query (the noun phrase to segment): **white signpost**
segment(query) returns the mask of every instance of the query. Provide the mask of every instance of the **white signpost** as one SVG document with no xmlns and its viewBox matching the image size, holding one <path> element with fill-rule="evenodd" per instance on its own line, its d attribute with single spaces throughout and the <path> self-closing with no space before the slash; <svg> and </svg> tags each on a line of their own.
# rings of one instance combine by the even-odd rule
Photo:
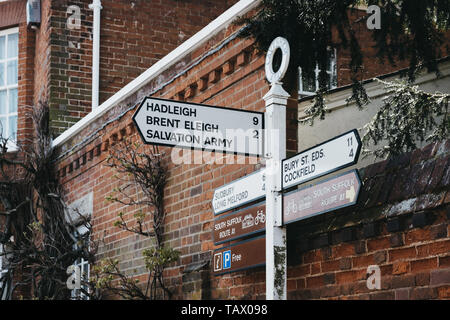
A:
<svg viewBox="0 0 450 320">
<path fill-rule="evenodd" d="M 361 142 L 357 129 L 350 131 L 300 153 L 290 158 L 284 159 L 282 163 L 282 182 L 283 190 L 311 180 L 357 163 L 361 147 Z"/>
<path fill-rule="evenodd" d="M 286 106 L 289 95 L 282 87 L 281 81 L 287 70 L 290 58 L 290 49 L 288 41 L 281 37 L 277 37 L 271 44 L 267 52 L 265 68 L 267 78 L 270 83 L 270 90 L 264 97 L 266 109 L 267 128 L 265 137 L 266 149 L 266 174 L 267 178 L 266 197 L 266 299 L 271 300 L 285 300 L 287 295 L 287 259 L 286 236 L 286 229 L 282 224 L 282 187 L 280 182 L 281 172 L 280 166 L 282 159 L 286 157 Z M 273 61 L 275 53 L 281 49 L 282 57 L 282 61 L 280 67 L 277 71 L 273 70 Z"/>
<path fill-rule="evenodd" d="M 280 81 L 286 73 L 290 56 L 289 44 L 286 39 L 279 37 L 272 42 L 267 52 L 265 68 L 267 78 L 271 87 L 269 91 L 264 97 L 266 108 L 265 117 L 267 126 L 264 135 L 266 168 L 234 181 L 215 190 L 212 201 L 212 205 L 215 216 L 264 197 L 266 198 L 265 234 L 266 300 L 285 300 L 287 295 L 287 267 L 286 228 L 283 222 L 283 209 L 286 222 L 290 223 L 312 215 L 321 213 L 356 203 L 360 185 L 356 171 L 332 178 L 315 186 L 286 195 L 287 205 L 283 208 L 283 190 L 354 164 L 358 161 L 361 145 L 361 141 L 356 129 L 343 134 L 302 152 L 288 159 L 284 159 L 286 155 L 286 107 L 289 94 L 283 89 Z M 237 217 L 236 213 L 230 213 L 231 219 L 218 219 L 215 226 L 220 237 L 237 237 L 244 233 L 234 228 L 228 229 L 221 234 L 221 229 L 240 222 L 243 216 Z M 214 273 L 223 274 L 225 269 L 231 272 L 231 250 L 222 247 L 214 255 Z M 274 54 L 279 49 L 283 55 L 281 65 L 277 72 L 273 70 Z M 312 199 L 321 192 L 323 198 L 313 203 Z M 253 264 L 245 263 L 235 268 L 239 270 Z M 234 128 L 242 125 L 233 122 L 228 124 Z M 253 117 L 254 125 L 259 124 L 259 118 Z M 246 253 L 261 249 L 246 248 Z M 303 207 L 307 199 L 311 200 L 307 207 Z M 251 244 L 256 239 L 248 240 Z M 248 119 L 243 121 L 248 124 Z"/>
<path fill-rule="evenodd" d="M 262 198 L 266 196 L 265 185 L 265 181 L 264 168 L 258 171 L 236 180 L 217 189 L 214 192 L 212 203 L 213 210 L 215 215 L 225 212 L 248 203 Z"/>
<path fill-rule="evenodd" d="M 263 152 L 264 113 L 196 104 L 156 98 L 146 97 L 141 104 L 134 115 L 133 119 L 143 140 L 149 144 L 153 144 L 196 149 L 206 150 L 255 156 L 262 156 Z"/>
</svg>

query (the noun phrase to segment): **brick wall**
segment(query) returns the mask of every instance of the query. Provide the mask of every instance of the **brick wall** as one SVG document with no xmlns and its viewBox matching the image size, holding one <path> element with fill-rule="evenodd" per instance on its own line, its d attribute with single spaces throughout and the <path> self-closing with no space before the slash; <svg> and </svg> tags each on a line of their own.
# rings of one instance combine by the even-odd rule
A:
<svg viewBox="0 0 450 320">
<path fill-rule="evenodd" d="M 18 117 L 17 140 L 19 144 L 29 143 L 32 139 L 32 122 L 29 115 L 33 104 L 34 90 L 34 70 L 35 48 L 35 32 L 27 27 L 26 23 L 22 22 L 19 26 L 19 46 L 18 69 Z"/>
<path fill-rule="evenodd" d="M 104 201 L 118 185 L 114 177 L 115 172 L 105 166 L 108 150 L 117 141 L 126 137 L 137 142 L 142 142 L 131 119 L 135 107 L 145 95 L 258 111 L 263 111 L 264 107 L 263 95 L 269 90 L 263 73 L 264 57 L 258 56 L 251 46 L 252 41 L 237 39 L 227 42 L 228 36 L 236 27 L 230 26 L 231 30 L 227 30 L 218 35 L 203 51 L 195 52 L 185 58 L 186 64 L 178 64 L 161 75 L 158 80 L 149 84 L 137 93 L 127 99 L 61 148 L 60 175 L 68 194 L 68 201 L 72 202 L 88 192 L 94 191 L 94 239 L 101 239 L 105 242 L 99 249 L 99 258 L 110 257 L 119 258 L 121 262 L 120 267 L 130 274 L 137 270 L 136 276 L 145 280 L 144 264 L 141 258 L 141 250 L 149 245 L 148 240 L 120 230 L 113 226 L 119 212 L 123 210 L 125 219 L 129 219 L 141 208 L 126 208 Z M 242 156 L 218 155 L 217 159 L 223 159 L 223 164 L 179 164 L 169 163 L 168 182 L 165 192 L 165 209 L 167 213 L 165 223 L 165 244 L 181 251 L 180 262 L 167 270 L 166 278 L 177 298 L 206 298 L 213 296 L 210 288 L 209 263 L 211 251 L 215 248 L 212 241 L 212 229 L 213 214 L 211 208 L 211 198 L 214 189 L 253 171 L 261 165 L 250 163 L 249 159 Z M 208 54 L 210 48 L 214 48 L 221 40 L 225 41 L 223 48 L 213 54 Z M 171 148 L 160 148 L 170 161 Z M 231 160 L 244 160 L 243 164 L 225 165 Z M 195 151 L 191 159 L 201 157 L 201 152 Z M 196 63 L 195 68 L 189 69 L 189 63 Z M 101 124 L 108 123 L 107 127 L 101 128 Z M 197 269 L 196 265 L 201 271 L 188 271 Z M 117 119 L 121 113 L 125 114 Z"/>
<path fill-rule="evenodd" d="M 219 1 L 215 0 L 193 1 L 189 0 L 179 1 L 175 0 L 161 1 L 138 0 L 134 1 L 122 0 L 103 0 L 102 4 L 103 8 L 101 12 L 100 82 L 100 104 L 163 57 L 231 6 L 236 0 Z M 41 29 L 43 33 L 50 32 L 47 36 L 47 54 L 44 58 L 49 59 L 50 68 L 48 72 L 48 95 L 50 99 L 52 128 L 57 136 L 91 111 L 92 25 L 93 17 L 88 5 L 93 1 L 87 0 L 78 0 L 74 1 L 60 0 L 56 1 L 44 0 L 42 5 L 46 23 Z M 67 22 L 77 11 L 67 11 L 70 6 L 79 7 L 81 20 L 80 28 L 70 26 L 76 26 Z"/>
<path fill-rule="evenodd" d="M 447 281 L 449 244 L 448 222 L 449 142 L 416 151 L 391 161 L 380 162 L 361 171 L 364 186 L 358 207 L 334 212 L 291 225 L 288 230 L 288 295 L 290 299 L 305 298 L 317 299 L 346 298 L 417 298 L 429 291 L 429 298 L 445 297 L 448 291 Z M 120 230 L 113 226 L 119 212 L 124 211 L 124 218 L 130 220 L 140 208 L 127 208 L 104 201 L 118 184 L 111 169 L 105 166 L 108 150 L 118 141 L 127 137 L 133 142 L 142 142 L 130 118 L 145 95 L 249 110 L 264 111 L 263 96 L 269 89 L 264 76 L 264 57 L 257 55 L 252 46 L 252 41 L 239 39 L 228 40 L 238 27 L 230 26 L 205 46 L 184 58 L 181 62 L 163 73 L 160 77 L 126 99 L 60 148 L 59 174 L 68 194 L 69 203 L 89 192 L 94 192 L 94 239 L 103 241 L 97 258 L 114 257 L 121 261 L 120 268 L 145 283 L 145 270 L 141 255 L 142 249 L 149 245 L 148 240 Z M 180 260 L 166 271 L 165 278 L 177 298 L 191 299 L 261 299 L 265 297 L 265 275 L 263 267 L 216 277 L 211 276 L 211 252 L 216 248 L 212 240 L 213 216 L 211 201 L 214 189 L 260 168 L 263 162 L 260 158 L 254 165 L 247 158 L 243 164 L 169 164 L 169 178 L 165 193 L 165 244 L 181 251 Z M 367 265 L 379 264 L 382 274 L 382 291 L 368 291 L 365 281 Z M 160 148 L 170 159 L 172 148 Z M 192 160 L 201 158 L 201 152 L 193 152 Z M 225 159 L 237 160 L 237 156 L 225 155 Z M 223 44 L 219 51 L 208 50 Z M 411 256 L 403 257 L 403 252 L 409 252 Z M 427 218 L 421 220 L 423 213 Z"/>
<path fill-rule="evenodd" d="M 44 0 L 41 3 L 41 23 L 38 29 L 34 31 L 36 39 L 35 42 L 35 52 L 34 57 L 35 61 L 34 66 L 35 66 L 34 73 L 34 94 L 33 103 L 36 104 L 40 101 L 48 101 L 49 93 L 48 89 L 50 84 L 50 78 L 49 74 L 50 66 L 50 52 L 51 48 L 50 41 L 50 36 L 52 31 L 50 27 L 50 1 Z"/>
<path fill-rule="evenodd" d="M 368 299 L 372 300 L 450 299 L 450 226 L 448 222 L 450 217 L 450 192 L 448 188 L 450 181 L 450 140 L 442 143 L 434 144 L 392 160 L 380 162 L 360 170 L 363 187 L 356 207 L 344 209 L 288 225 L 288 299 Z M 263 299 L 265 295 L 265 274 L 264 267 L 243 272 L 239 272 L 216 278 L 212 282 L 212 297 L 219 299 Z M 381 272 L 381 289 L 371 289 L 367 288 L 368 269 L 372 265 L 378 265 Z"/>
<path fill-rule="evenodd" d="M 371 79 L 378 76 L 388 74 L 409 67 L 409 58 L 406 56 L 406 60 L 394 59 L 392 64 L 387 57 L 380 59 L 378 49 L 375 47 L 376 43 L 373 39 L 373 30 L 368 29 L 366 25 L 366 20 L 367 14 L 365 10 L 349 9 L 350 21 L 353 21 L 352 26 L 356 34 L 363 56 L 362 69 L 358 76 L 359 80 Z M 338 87 L 346 86 L 352 83 L 350 64 L 350 49 L 343 47 L 338 38 L 336 29 L 332 37 L 337 46 L 337 65 Z M 444 35 L 444 40 L 440 50 L 440 57 L 445 57 L 449 55 L 448 43 L 445 39 L 450 39 L 450 30 Z"/>
<path fill-rule="evenodd" d="M 406 155 L 390 162 L 381 162 L 361 171 L 364 184 L 359 207 L 317 217 L 289 227 L 288 234 L 309 235 L 304 237 L 289 236 L 288 298 L 448 298 L 449 240 L 449 146 L 448 142 Z M 269 90 L 264 73 L 264 57 L 257 54 L 250 40 L 229 39 L 239 27 L 231 25 L 136 93 L 126 99 L 60 148 L 59 173 L 70 203 L 90 192 L 94 193 L 93 240 L 102 240 L 98 258 L 110 257 L 119 258 L 121 269 L 145 281 L 144 263 L 141 258 L 142 249 L 150 245 L 148 240 L 132 235 L 113 226 L 119 212 L 124 211 L 124 219 L 130 219 L 140 208 L 126 208 L 104 201 L 118 184 L 111 169 L 105 166 L 109 148 L 117 141 L 126 137 L 135 142 L 142 142 L 130 118 L 145 95 L 255 111 L 264 111 L 263 95 Z M 181 252 L 181 260 L 166 271 L 166 280 L 177 298 L 221 298 L 226 299 L 265 298 L 264 267 L 217 277 L 211 276 L 211 253 L 215 248 L 212 237 L 213 215 L 210 203 L 214 189 L 260 168 L 264 161 L 229 155 L 215 155 L 225 163 L 205 164 L 169 164 L 169 178 L 165 193 L 166 212 L 165 243 Z M 90 111 L 90 85 L 92 13 L 87 7 L 89 1 L 58 1 L 42 0 L 42 25 L 35 31 L 20 23 L 19 84 L 19 105 L 25 106 L 50 97 L 53 130 L 60 133 Z M 157 1 L 104 1 L 102 14 L 101 101 L 105 100 L 206 24 L 236 1 L 164 1 L 164 6 Z M 288 151 L 296 153 L 296 138 L 297 101 L 293 98 L 288 109 Z M 382 272 L 382 290 L 369 292 L 365 285 L 366 269 L 369 264 L 378 264 Z M 68 5 L 78 5 L 81 10 L 81 30 L 67 30 Z M 31 136 L 30 122 L 23 107 L 19 109 L 19 138 L 24 140 Z M 349 80 L 345 50 L 338 57 L 339 86 Z M 368 64 L 366 77 L 391 72 L 390 66 L 381 71 L 378 64 Z M 374 55 L 368 39 L 364 49 L 368 58 Z M 244 164 L 225 164 L 231 160 L 244 160 Z M 192 160 L 201 158 L 201 152 L 193 152 Z M 169 161 L 172 149 L 163 147 Z"/>
<path fill-rule="evenodd" d="M 295 247 L 287 254 L 290 266 L 288 273 L 288 288 L 290 299 L 437 299 L 449 298 L 450 278 L 449 270 L 450 237 L 448 220 L 450 216 L 450 195 L 448 188 L 450 181 L 450 140 L 442 143 L 433 144 L 389 161 L 380 162 L 360 170 L 362 180 L 364 185 L 356 208 L 336 211 L 330 215 L 309 220 L 288 229 L 288 233 L 299 235 L 290 239 L 288 246 Z M 381 270 L 381 290 L 368 290 L 366 283 L 368 265 L 378 265 Z"/>
<path fill-rule="evenodd" d="M 396 60 L 395 64 L 391 64 L 387 58 L 381 59 L 377 57 L 378 49 L 373 47 L 377 44 L 373 39 L 373 30 L 368 29 L 366 25 L 366 20 L 363 18 L 367 16 L 366 11 L 354 9 L 349 11 L 351 21 L 353 21 L 352 27 L 356 34 L 363 56 L 362 68 L 358 76 L 359 81 L 373 78 L 381 75 L 388 74 L 401 69 L 407 68 L 409 65 L 408 61 L 402 61 Z M 338 87 L 341 87 L 352 83 L 352 74 L 350 66 L 351 58 L 350 48 L 342 46 L 339 41 L 337 31 L 333 36 L 338 46 L 337 51 L 337 65 Z"/>
<path fill-rule="evenodd" d="M 4 2 L 0 3 L 0 29 L 7 28 L 18 24 L 26 20 L 25 0 L 17 0 L 13 1 Z"/>
</svg>

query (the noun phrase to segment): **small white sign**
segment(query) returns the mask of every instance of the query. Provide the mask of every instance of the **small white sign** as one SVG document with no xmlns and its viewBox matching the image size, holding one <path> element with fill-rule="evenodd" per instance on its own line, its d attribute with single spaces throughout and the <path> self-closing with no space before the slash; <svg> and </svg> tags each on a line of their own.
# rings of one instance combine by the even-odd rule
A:
<svg viewBox="0 0 450 320">
<path fill-rule="evenodd" d="M 361 147 L 361 143 L 358 132 L 356 129 L 348 132 L 298 154 L 290 158 L 282 160 L 282 188 L 285 189 L 311 180 L 357 163 Z"/>
<path fill-rule="evenodd" d="M 263 152 L 264 113 L 189 103 L 146 97 L 141 104 L 134 115 L 133 119 L 143 140 L 149 144 L 153 144 L 213 151 L 258 156 L 262 156 Z"/>
<path fill-rule="evenodd" d="M 213 197 L 212 204 L 213 210 L 215 215 L 225 212 L 248 203 L 265 197 L 266 193 L 265 188 L 265 169 L 261 169 L 261 170 L 234 181 L 215 190 Z"/>
</svg>

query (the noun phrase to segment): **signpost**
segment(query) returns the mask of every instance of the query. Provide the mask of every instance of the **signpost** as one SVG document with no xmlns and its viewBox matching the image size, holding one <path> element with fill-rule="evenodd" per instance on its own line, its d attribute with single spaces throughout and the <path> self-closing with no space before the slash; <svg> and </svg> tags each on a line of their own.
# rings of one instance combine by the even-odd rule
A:
<svg viewBox="0 0 450 320">
<path fill-rule="evenodd" d="M 283 200 L 283 223 L 287 224 L 313 216 L 321 214 L 356 204 L 361 186 L 361 182 L 356 170 L 353 170 L 331 178 L 321 182 L 313 186 L 309 186 L 284 195 Z"/>
<path fill-rule="evenodd" d="M 263 202 L 226 215 L 215 220 L 213 233 L 214 235 L 214 241 L 216 245 L 228 241 L 234 240 L 260 232 L 265 230 L 266 210 L 265 202 Z"/>
<path fill-rule="evenodd" d="M 248 203 L 262 198 L 266 196 L 265 185 L 265 181 L 264 168 L 258 171 L 236 180 L 217 189 L 214 192 L 212 203 L 213 210 L 215 215 L 225 212 Z"/>
<path fill-rule="evenodd" d="M 284 190 L 357 163 L 361 147 L 361 141 L 356 129 L 348 132 L 302 152 L 288 159 L 283 159 L 286 155 L 286 107 L 289 94 L 285 92 L 280 81 L 286 72 L 290 56 L 289 44 L 286 39 L 279 37 L 273 41 L 268 50 L 265 67 L 267 78 L 271 86 L 270 90 L 264 97 L 266 108 L 265 116 L 267 127 L 264 133 L 266 168 L 234 181 L 215 190 L 212 201 L 215 216 L 265 197 L 264 202 L 215 218 L 213 232 L 215 245 L 249 236 L 264 231 L 265 235 L 250 239 L 215 250 L 213 257 L 213 274 L 218 275 L 266 265 L 266 300 L 287 299 L 287 270 L 286 225 L 302 219 L 348 206 L 356 204 L 361 184 L 357 170 L 353 170 L 328 179 L 317 184 L 282 195 Z M 154 118 L 174 120 L 179 119 L 186 129 L 194 126 L 189 118 L 194 118 L 202 125 L 195 126 L 195 130 L 204 132 L 217 134 L 227 128 L 244 128 L 254 133 L 253 139 L 247 137 L 258 147 L 242 149 L 231 147 L 233 141 L 216 139 L 217 145 L 222 151 L 261 155 L 262 141 L 263 120 L 261 115 L 244 114 L 239 122 L 235 121 L 235 114 L 229 113 L 229 109 L 219 108 L 219 114 L 207 113 L 208 107 L 173 102 L 172 114 L 176 105 L 185 118 L 172 118 L 167 115 L 168 111 L 155 110 L 158 100 L 145 100 L 139 109 L 145 108 L 144 116 L 138 111 L 134 117 L 137 125 L 146 128 L 147 142 L 155 139 L 153 132 L 163 129 L 145 127 L 150 122 L 155 123 Z M 273 70 L 274 55 L 277 50 L 281 50 L 282 56 L 281 66 L 277 71 Z M 203 140 L 194 146 L 208 150 Z M 163 120 L 159 120 L 158 126 L 162 126 Z M 176 123 L 171 123 L 172 130 Z"/>
<path fill-rule="evenodd" d="M 265 265 L 265 236 L 261 236 L 225 247 L 219 249 L 214 252 L 213 259 L 213 274 L 217 276 L 227 273 L 234 272 L 256 267 Z"/>
<path fill-rule="evenodd" d="M 254 156 L 262 156 L 263 144 L 264 114 L 260 112 L 256 112 L 190 103 L 146 97 L 141 104 L 134 115 L 133 119 L 142 138 L 145 143 L 177 147 L 242 154 Z"/>
<path fill-rule="evenodd" d="M 287 70 L 290 58 L 290 49 L 288 41 L 281 37 L 277 37 L 270 45 L 267 53 L 265 66 L 266 76 L 270 84 L 270 89 L 263 98 L 265 101 L 266 110 L 267 128 L 265 136 L 266 151 L 265 152 L 267 171 L 266 206 L 267 210 L 266 233 L 266 299 L 271 300 L 285 300 L 287 296 L 287 264 L 286 229 L 282 224 L 282 198 L 281 173 L 280 165 L 282 161 L 286 156 L 286 109 L 288 98 L 291 96 L 283 89 L 281 81 Z M 280 67 L 276 72 L 273 68 L 273 64 L 275 53 L 280 50 L 282 54 Z"/>
<path fill-rule="evenodd" d="M 284 189 L 303 183 L 338 170 L 352 165 L 357 163 L 361 147 L 361 142 L 357 130 L 355 129 L 316 146 L 306 150 L 290 158 L 282 160 L 282 185 Z"/>
</svg>

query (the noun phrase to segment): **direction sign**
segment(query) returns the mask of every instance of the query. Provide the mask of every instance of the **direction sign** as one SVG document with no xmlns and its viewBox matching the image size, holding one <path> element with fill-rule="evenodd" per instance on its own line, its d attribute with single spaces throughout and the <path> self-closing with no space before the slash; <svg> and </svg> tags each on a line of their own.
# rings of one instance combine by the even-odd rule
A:
<svg viewBox="0 0 450 320">
<path fill-rule="evenodd" d="M 361 186 L 361 182 L 356 169 L 321 182 L 313 186 L 311 186 L 285 194 L 283 198 L 283 223 L 287 224 L 313 216 L 321 214 L 356 204 Z"/>
<path fill-rule="evenodd" d="M 290 158 L 282 160 L 282 188 L 285 189 L 311 180 L 357 163 L 361 147 L 361 142 L 357 129 L 350 131 L 300 153 Z"/>
<path fill-rule="evenodd" d="M 258 171 L 236 180 L 217 189 L 214 192 L 212 203 L 213 210 L 215 215 L 219 214 L 251 202 L 262 198 L 266 196 L 265 185 L 265 181 L 264 168 Z"/>
<path fill-rule="evenodd" d="M 265 230 L 266 210 L 265 202 L 263 202 L 223 216 L 215 220 L 214 225 L 214 230 L 213 232 L 215 245 L 228 241 L 234 240 Z"/>
<path fill-rule="evenodd" d="M 264 113 L 189 103 L 146 97 L 134 114 L 133 119 L 142 138 L 145 143 L 195 149 L 260 156 L 262 155 L 263 145 Z"/>
<path fill-rule="evenodd" d="M 260 236 L 219 249 L 214 252 L 213 259 L 213 274 L 217 276 L 222 274 L 239 271 L 247 269 L 265 265 L 265 236 Z"/>
</svg>

